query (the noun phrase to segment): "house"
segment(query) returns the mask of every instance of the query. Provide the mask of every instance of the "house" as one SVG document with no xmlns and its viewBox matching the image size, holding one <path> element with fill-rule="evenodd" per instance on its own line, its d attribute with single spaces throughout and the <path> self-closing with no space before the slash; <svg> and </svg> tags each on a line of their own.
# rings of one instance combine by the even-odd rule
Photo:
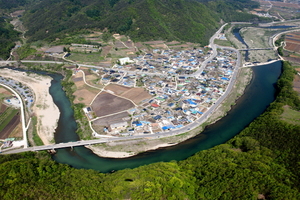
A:
<svg viewBox="0 0 300 200">
<path fill-rule="evenodd" d="M 132 125 L 137 126 L 142 126 L 142 123 L 139 121 L 134 121 L 133 120 Z"/>
<path fill-rule="evenodd" d="M 160 107 L 158 104 L 154 103 L 152 103 L 151 106 L 155 108 L 156 108 Z"/>
<path fill-rule="evenodd" d="M 109 130 L 112 132 L 118 131 L 126 129 L 127 125 L 128 126 L 127 122 L 119 122 L 111 124 L 110 123 Z"/>
</svg>

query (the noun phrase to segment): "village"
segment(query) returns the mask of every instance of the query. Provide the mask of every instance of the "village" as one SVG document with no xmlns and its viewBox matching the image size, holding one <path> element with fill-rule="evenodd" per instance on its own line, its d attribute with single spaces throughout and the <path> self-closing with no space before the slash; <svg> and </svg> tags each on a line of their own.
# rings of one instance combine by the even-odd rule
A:
<svg viewBox="0 0 300 200">
<path fill-rule="evenodd" d="M 194 74 L 200 67 L 202 62 L 210 56 L 213 51 L 208 47 L 200 49 L 196 48 L 189 50 L 156 49 L 134 58 L 121 58 L 110 70 L 106 69 L 92 69 L 93 72 L 100 76 L 98 83 L 107 86 L 95 98 L 89 107 L 84 108 L 85 112 L 93 130 L 93 136 L 100 137 L 104 135 L 117 136 L 126 136 L 161 133 L 180 128 L 192 123 L 208 111 L 213 104 L 225 93 L 226 89 L 230 82 L 236 65 L 237 55 L 234 51 L 224 49 L 218 49 L 218 54 L 207 64 L 199 75 Z"/>
</svg>

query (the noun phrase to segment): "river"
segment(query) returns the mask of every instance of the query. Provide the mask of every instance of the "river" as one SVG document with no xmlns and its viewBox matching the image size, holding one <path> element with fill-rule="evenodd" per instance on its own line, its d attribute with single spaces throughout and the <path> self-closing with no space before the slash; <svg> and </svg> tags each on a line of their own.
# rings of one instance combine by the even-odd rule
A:
<svg viewBox="0 0 300 200">
<path fill-rule="evenodd" d="M 146 152 L 129 158 L 118 159 L 106 158 L 102 158 L 92 153 L 92 151 L 84 147 L 75 147 L 73 150 L 69 148 L 59 149 L 52 158 L 58 162 L 68 164 L 76 168 L 94 169 L 103 172 L 109 172 L 113 170 L 119 170 L 127 168 L 132 168 L 160 161 L 182 160 L 202 150 L 208 149 L 216 145 L 224 143 L 244 129 L 247 125 L 262 113 L 275 98 L 276 89 L 275 84 L 281 73 L 282 63 L 279 61 L 274 63 L 266 65 L 253 67 L 253 79 L 246 89 L 244 95 L 239 99 L 226 116 L 214 124 L 207 127 L 202 133 L 195 137 L 174 146 L 168 147 Z M 79 139 L 75 132 L 76 125 L 70 103 L 60 85 L 61 75 L 50 75 L 54 78 L 50 89 L 50 93 L 53 97 L 54 101 L 60 110 L 61 114 L 55 136 L 56 143 L 74 141 Z"/>
</svg>

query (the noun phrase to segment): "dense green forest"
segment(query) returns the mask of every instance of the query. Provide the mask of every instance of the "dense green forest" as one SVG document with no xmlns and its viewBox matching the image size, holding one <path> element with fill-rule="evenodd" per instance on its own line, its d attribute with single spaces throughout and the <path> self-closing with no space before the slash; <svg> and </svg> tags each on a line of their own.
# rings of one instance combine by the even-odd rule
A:
<svg viewBox="0 0 300 200">
<path fill-rule="evenodd" d="M 4 18 L 0 18 L 0 56 L 0 60 L 2 59 L 6 59 L 9 57 L 10 51 L 15 45 L 15 41 L 18 39 L 19 35 L 19 33 L 13 29 L 13 25 L 9 24 L 11 23 L 6 22 Z"/>
<path fill-rule="evenodd" d="M 24 6 L 31 5 L 34 3 L 36 3 L 40 1 L 38 0 L 0 0 L 0 3 L 1 7 L 0 9 L 9 9 L 24 7 Z"/>
<path fill-rule="evenodd" d="M 299 168 L 299 137 L 300 127 L 283 121 L 280 118 L 284 105 L 296 110 L 300 110 L 300 102 L 298 94 L 292 90 L 292 83 L 295 72 L 288 62 L 283 63 L 283 72 L 277 84 L 278 88 L 277 98 L 266 111 L 238 135 L 226 143 L 204 151 L 199 152 L 185 160 L 178 162 L 174 161 L 156 163 L 132 169 L 121 170 L 110 174 L 104 174 L 93 170 L 75 169 L 63 164 L 56 163 L 44 152 L 0 156 L 0 171 L 1 175 L 0 188 L 0 199 L 7 199 L 248 199 L 300 199 Z"/>
<path fill-rule="evenodd" d="M 46 39 L 52 41 L 58 38 L 62 38 L 67 33 L 73 33 L 79 30 L 91 28 L 106 29 L 113 33 L 118 33 L 128 35 L 135 41 L 143 41 L 163 39 L 164 40 L 172 40 L 187 41 L 199 43 L 206 45 L 210 37 L 220 26 L 222 20 L 227 22 L 234 21 L 250 21 L 254 22 L 260 19 L 256 16 L 248 14 L 244 11 L 259 7 L 259 4 L 250 0 L 220 0 L 216 1 L 208 0 L 140 0 L 104 0 L 100 1 L 94 0 L 41 0 L 30 4 L 26 4 L 26 11 L 22 19 L 25 25 L 28 29 L 26 36 L 29 40 L 29 42 Z M 10 8 L 10 1 L 4 1 L 5 5 Z"/>
</svg>

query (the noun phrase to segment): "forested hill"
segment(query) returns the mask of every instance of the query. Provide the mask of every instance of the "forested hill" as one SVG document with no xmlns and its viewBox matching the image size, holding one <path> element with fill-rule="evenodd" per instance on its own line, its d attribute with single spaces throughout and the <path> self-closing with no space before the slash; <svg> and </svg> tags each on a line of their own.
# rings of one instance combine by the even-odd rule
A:
<svg viewBox="0 0 300 200">
<path fill-rule="evenodd" d="M 23 20 L 28 29 L 27 36 L 31 41 L 46 39 L 51 40 L 62 36 L 63 33 L 71 32 L 85 28 L 98 28 L 102 30 L 106 28 L 111 32 L 129 35 L 133 40 L 138 41 L 156 40 L 160 39 L 169 40 L 181 40 L 200 43 L 204 45 L 208 43 L 208 39 L 220 26 L 220 21 L 249 21 L 258 20 L 258 18 L 243 11 L 258 7 L 258 3 L 248 0 L 220 0 L 216 1 L 210 0 L 100 0 L 41 0 L 29 7 L 24 15 Z"/>
<path fill-rule="evenodd" d="M 0 56 L 0 60 L 3 59 L 7 59 L 9 56 L 10 50 L 15 46 L 15 42 L 18 38 L 19 37 L 19 33 L 17 31 L 13 30 L 13 26 L 7 22 L 2 18 L 0 18 Z"/>
</svg>

